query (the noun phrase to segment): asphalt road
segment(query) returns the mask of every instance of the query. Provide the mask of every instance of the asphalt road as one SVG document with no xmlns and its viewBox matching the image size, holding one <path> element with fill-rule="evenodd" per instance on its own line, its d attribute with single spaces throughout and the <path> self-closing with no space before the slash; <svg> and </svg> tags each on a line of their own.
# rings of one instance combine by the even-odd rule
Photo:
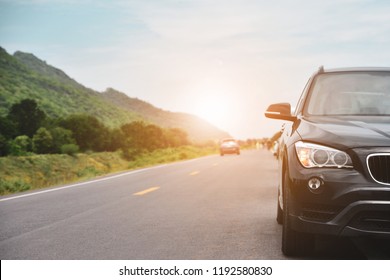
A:
<svg viewBox="0 0 390 280">
<path fill-rule="evenodd" d="M 277 162 L 269 152 L 264 150 L 243 151 L 241 155 L 212 156 L 114 175 L 79 184 L 60 187 L 8 197 L 0 197 L 0 259 L 78 259 L 130 259 L 157 260 L 270 259 L 287 259 L 280 251 L 281 243 L 281 226 L 276 223 L 276 189 Z M 319 238 L 315 254 L 307 258 L 313 259 L 390 259 L 389 243 L 376 240 Z"/>
</svg>

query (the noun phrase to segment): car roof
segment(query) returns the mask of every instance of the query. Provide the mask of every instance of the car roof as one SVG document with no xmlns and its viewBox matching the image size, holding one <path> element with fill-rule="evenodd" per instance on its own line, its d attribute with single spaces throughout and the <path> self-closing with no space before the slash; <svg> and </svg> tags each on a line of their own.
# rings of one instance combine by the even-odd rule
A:
<svg viewBox="0 0 390 280">
<path fill-rule="evenodd" d="M 390 72 L 390 67 L 356 67 L 338 68 L 324 69 L 324 67 L 322 66 L 318 69 L 317 73 L 326 73 L 345 72 Z"/>
<path fill-rule="evenodd" d="M 233 138 L 225 138 L 221 140 L 221 142 L 232 141 L 237 141 Z"/>
</svg>

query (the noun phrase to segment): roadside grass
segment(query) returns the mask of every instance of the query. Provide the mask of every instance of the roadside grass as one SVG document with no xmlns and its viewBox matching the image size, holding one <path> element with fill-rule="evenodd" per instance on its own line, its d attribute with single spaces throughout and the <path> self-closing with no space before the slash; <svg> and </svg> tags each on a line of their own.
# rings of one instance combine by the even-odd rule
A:
<svg viewBox="0 0 390 280">
<path fill-rule="evenodd" d="M 135 157 L 134 160 L 129 162 L 128 168 L 131 169 L 150 166 L 183 160 L 186 160 L 213 154 L 217 152 L 215 148 L 202 148 L 190 146 L 185 146 L 177 148 L 172 148 L 156 150 L 152 152 L 148 153 L 144 153 L 140 155 Z"/>
<path fill-rule="evenodd" d="M 191 159 L 217 153 L 216 147 L 205 147 L 183 146 L 183 147 L 163 149 L 137 155 L 130 161 L 125 159 L 122 152 L 109 152 L 71 155 L 59 154 L 37 155 L 14 157 L 0 157 L 0 195 L 4 195 L 31 190 L 75 182 L 90 179 L 99 176 L 116 172 L 140 168 L 161 164 L 177 161 Z"/>
</svg>

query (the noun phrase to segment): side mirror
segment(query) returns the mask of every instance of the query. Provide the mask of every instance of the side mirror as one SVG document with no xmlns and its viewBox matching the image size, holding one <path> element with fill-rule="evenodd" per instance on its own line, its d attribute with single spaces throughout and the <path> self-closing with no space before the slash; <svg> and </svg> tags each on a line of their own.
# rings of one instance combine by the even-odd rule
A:
<svg viewBox="0 0 390 280">
<path fill-rule="evenodd" d="M 284 120 L 291 121 L 295 121 L 296 119 L 296 117 L 292 115 L 291 114 L 291 105 L 288 103 L 275 103 L 277 104 L 272 104 L 270 105 L 265 113 L 265 115 L 267 118 Z"/>
</svg>

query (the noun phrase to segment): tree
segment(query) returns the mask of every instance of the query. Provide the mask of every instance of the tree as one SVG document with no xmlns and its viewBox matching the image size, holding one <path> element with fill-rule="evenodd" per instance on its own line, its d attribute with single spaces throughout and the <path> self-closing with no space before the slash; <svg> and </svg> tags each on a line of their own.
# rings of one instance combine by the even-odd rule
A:
<svg viewBox="0 0 390 280">
<path fill-rule="evenodd" d="M 187 145 L 189 144 L 188 136 L 186 132 L 184 130 L 177 128 L 170 128 L 165 131 L 165 135 L 169 147 L 177 147 Z"/>
<path fill-rule="evenodd" d="M 9 119 L 4 117 L 0 117 L 0 131 L 2 135 L 5 139 L 12 139 L 17 136 L 17 129 L 15 123 L 13 122 Z"/>
<path fill-rule="evenodd" d="M 115 151 L 125 147 L 126 141 L 125 136 L 122 130 L 120 129 L 114 129 L 110 131 L 109 136 L 109 143 L 107 147 L 107 150 L 110 151 Z"/>
<path fill-rule="evenodd" d="M 146 124 L 140 121 L 134 121 L 136 122 L 129 123 L 122 126 L 121 129 L 124 136 L 125 140 L 124 148 L 130 149 L 134 149 L 140 151 L 144 150 L 151 151 L 162 148 L 171 147 L 176 147 L 185 145 L 189 144 L 188 137 L 186 132 L 178 128 L 164 129 L 160 127 L 153 124 Z"/>
<path fill-rule="evenodd" d="M 41 154 L 45 154 L 51 152 L 53 148 L 53 138 L 51 134 L 46 128 L 42 127 L 37 130 L 37 131 L 32 140 L 33 144 L 33 148 L 34 152 Z"/>
<path fill-rule="evenodd" d="M 6 138 L 7 137 L 4 137 L 1 133 L 0 135 L 0 156 L 4 156 L 8 155 L 9 151 L 8 142 Z"/>
<path fill-rule="evenodd" d="M 146 124 L 140 121 L 134 121 L 136 122 L 129 123 L 122 126 L 121 129 L 124 134 L 126 138 L 126 142 L 125 147 L 140 150 L 145 150 L 152 151 L 159 148 L 162 148 L 167 145 L 165 139 L 162 128 L 152 124 Z"/>
<path fill-rule="evenodd" d="M 163 131 L 160 127 L 159 127 L 155 125 L 151 124 L 145 127 L 144 131 L 143 140 L 143 144 L 144 148 L 150 151 L 161 148 L 166 147 L 166 140 L 164 136 Z"/>
<path fill-rule="evenodd" d="M 25 99 L 18 103 L 13 105 L 10 110 L 8 115 L 8 119 L 14 123 L 17 129 L 17 135 L 26 135 L 32 137 L 38 129 L 42 124 L 46 117 L 46 114 L 41 109 L 40 110 L 36 101 L 32 99 Z"/>
<path fill-rule="evenodd" d="M 82 151 L 90 150 L 97 151 L 105 151 L 109 145 L 109 131 L 98 119 L 93 116 L 81 114 L 79 115 L 72 115 L 60 122 L 61 126 L 71 131 L 76 142 Z"/>
<path fill-rule="evenodd" d="M 52 149 L 51 153 L 62 153 L 62 147 L 65 145 L 74 145 L 76 142 L 72 135 L 72 131 L 64 128 L 62 127 L 54 127 L 56 128 L 49 129 L 53 139 Z"/>
<path fill-rule="evenodd" d="M 145 125 L 143 122 L 139 121 L 135 121 L 121 126 L 121 129 L 125 137 L 125 148 L 131 148 L 141 150 L 143 147 L 143 141 L 145 136 L 144 135 Z"/>
</svg>

